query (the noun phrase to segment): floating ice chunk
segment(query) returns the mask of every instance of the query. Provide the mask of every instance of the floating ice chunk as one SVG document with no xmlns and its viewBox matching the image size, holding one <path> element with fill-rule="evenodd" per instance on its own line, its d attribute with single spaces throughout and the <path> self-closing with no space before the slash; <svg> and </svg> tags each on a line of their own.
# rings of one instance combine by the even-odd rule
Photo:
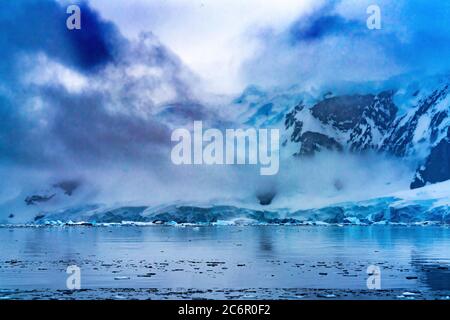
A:
<svg viewBox="0 0 450 320">
<path fill-rule="evenodd" d="M 334 294 L 321 294 L 319 295 L 318 296 L 318 297 L 325 298 L 336 298 L 336 295 Z"/>
</svg>

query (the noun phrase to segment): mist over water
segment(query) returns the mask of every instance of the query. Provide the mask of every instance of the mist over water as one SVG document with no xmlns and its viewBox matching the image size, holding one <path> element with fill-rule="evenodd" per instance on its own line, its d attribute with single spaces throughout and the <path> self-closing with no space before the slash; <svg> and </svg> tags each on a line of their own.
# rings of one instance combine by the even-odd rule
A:
<svg viewBox="0 0 450 320">
<path fill-rule="evenodd" d="M 292 157 L 281 160 L 279 173 L 274 176 L 261 176 L 258 165 L 177 166 L 172 164 L 169 157 L 165 164 L 157 167 L 153 164 L 128 167 L 111 165 L 98 171 L 97 167 L 80 168 L 70 171 L 63 170 L 59 171 L 15 168 L 2 172 L 7 182 L 3 185 L 0 197 L 2 204 L 0 208 L 3 219 L 13 212 L 23 222 L 31 220 L 36 214 L 36 207 L 25 205 L 25 199 L 32 195 L 57 196 L 46 203 L 39 203 L 37 208 L 46 208 L 50 211 L 63 208 L 94 204 L 113 206 L 125 205 L 152 206 L 172 204 L 181 204 L 205 206 L 216 205 L 231 205 L 259 209 L 287 209 L 294 210 L 315 208 L 346 201 L 358 201 L 383 196 L 408 188 L 413 167 L 399 163 L 398 159 L 389 159 L 382 155 L 373 154 L 355 155 L 326 152 L 312 158 L 300 158 Z M 69 196 L 53 186 L 65 181 L 76 181 L 75 189 Z M 272 194 L 268 206 L 260 206 L 260 195 Z"/>
</svg>

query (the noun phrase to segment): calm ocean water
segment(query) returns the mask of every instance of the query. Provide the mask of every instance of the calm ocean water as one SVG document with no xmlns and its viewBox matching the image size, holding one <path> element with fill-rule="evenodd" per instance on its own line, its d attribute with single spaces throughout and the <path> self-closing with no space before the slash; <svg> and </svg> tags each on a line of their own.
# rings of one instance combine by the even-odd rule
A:
<svg viewBox="0 0 450 320">
<path fill-rule="evenodd" d="M 382 292 L 385 298 L 402 298 L 404 292 L 412 293 L 406 297 L 429 298 L 446 298 L 450 291 L 450 229 L 446 227 L 355 226 L 337 227 L 260 226 L 180 227 L 152 226 L 148 227 L 53 227 L 31 228 L 0 228 L 0 297 L 4 299 L 25 298 L 64 298 L 68 295 L 77 298 L 193 298 L 197 297 L 240 298 L 314 298 L 327 297 L 356 298 L 362 297 L 377 298 Z M 74 294 L 66 292 L 67 268 L 71 265 L 79 266 L 81 271 L 81 291 Z M 368 277 L 367 268 L 371 265 L 379 266 L 381 273 L 381 290 L 368 290 L 366 283 Z"/>
</svg>

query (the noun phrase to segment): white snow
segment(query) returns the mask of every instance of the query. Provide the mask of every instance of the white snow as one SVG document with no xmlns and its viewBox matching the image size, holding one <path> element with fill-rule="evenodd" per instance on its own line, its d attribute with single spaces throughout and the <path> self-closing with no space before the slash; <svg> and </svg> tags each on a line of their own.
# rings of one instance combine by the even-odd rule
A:
<svg viewBox="0 0 450 320">
<path fill-rule="evenodd" d="M 427 132 L 429 129 L 431 120 L 429 114 L 425 114 L 419 118 L 414 134 L 413 138 L 413 142 L 416 143 L 423 139 L 427 137 Z"/>
<path fill-rule="evenodd" d="M 430 185 L 417 189 L 398 192 L 390 194 L 392 196 L 405 200 L 420 200 L 435 199 L 446 200 L 449 204 L 450 196 L 450 180 L 447 181 Z"/>
</svg>

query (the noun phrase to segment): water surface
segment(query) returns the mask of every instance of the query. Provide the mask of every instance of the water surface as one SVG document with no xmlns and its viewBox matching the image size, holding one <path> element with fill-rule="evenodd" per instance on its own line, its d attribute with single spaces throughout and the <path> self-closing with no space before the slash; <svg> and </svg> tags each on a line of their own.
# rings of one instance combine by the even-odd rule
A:
<svg viewBox="0 0 450 320">
<path fill-rule="evenodd" d="M 450 295 L 450 229 L 446 227 L 360 226 L 310 226 L 241 226 L 187 227 L 152 226 L 148 227 L 52 227 L 30 228 L 0 228 L 0 298 L 24 298 L 106 298 L 151 299 L 232 298 L 250 299 L 269 298 L 297 299 L 336 298 L 433 298 L 444 299 Z M 81 267 L 81 285 L 84 291 L 68 292 L 66 286 L 66 269 L 70 264 Z M 368 290 L 366 283 L 368 277 L 367 268 L 371 265 L 379 266 L 381 271 L 381 290 Z"/>
</svg>

